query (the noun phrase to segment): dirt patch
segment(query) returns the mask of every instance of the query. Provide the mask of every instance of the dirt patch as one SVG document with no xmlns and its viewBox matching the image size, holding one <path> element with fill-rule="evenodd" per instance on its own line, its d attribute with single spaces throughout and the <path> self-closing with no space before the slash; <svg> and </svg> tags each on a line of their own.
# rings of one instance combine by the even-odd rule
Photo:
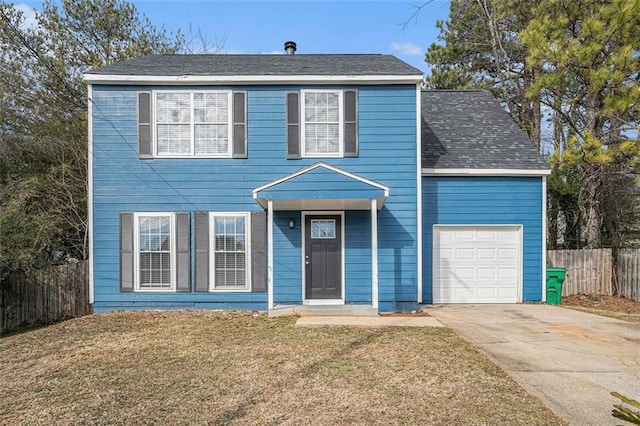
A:
<svg viewBox="0 0 640 426">
<path fill-rule="evenodd" d="M 586 295 L 577 295 L 567 296 L 562 298 L 562 306 L 570 308 L 575 308 L 586 311 L 617 318 L 629 321 L 640 322 L 640 303 L 630 299 L 612 296 L 608 296 L 592 294 Z"/>
<path fill-rule="evenodd" d="M 630 299 L 612 296 L 608 296 L 593 294 L 588 295 L 575 295 L 564 297 L 562 299 L 562 304 L 572 306 L 579 306 L 594 309 L 606 310 L 611 311 L 630 314 L 640 314 L 640 303 Z"/>
</svg>

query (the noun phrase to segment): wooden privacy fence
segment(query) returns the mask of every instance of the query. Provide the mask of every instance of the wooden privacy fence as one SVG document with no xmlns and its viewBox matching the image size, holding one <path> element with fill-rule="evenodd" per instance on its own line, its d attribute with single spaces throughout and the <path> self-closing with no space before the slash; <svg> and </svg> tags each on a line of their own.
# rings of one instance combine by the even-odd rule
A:
<svg viewBox="0 0 640 426">
<path fill-rule="evenodd" d="M 592 294 L 613 295 L 613 261 L 611 249 L 583 249 L 581 250 L 552 250 L 547 252 L 547 267 L 564 267 L 567 271 L 567 275 L 563 285 L 562 296 L 566 296 L 576 294 Z"/>
<path fill-rule="evenodd" d="M 638 301 L 640 301 L 640 249 L 620 249 L 618 252 L 617 271 L 618 282 L 618 295 Z"/>
<path fill-rule="evenodd" d="M 69 261 L 68 263 L 40 270 L 11 274 L 0 282 L 0 334 L 27 326 L 50 323 L 70 318 L 91 314 L 91 307 L 89 300 L 87 262 Z"/>
</svg>

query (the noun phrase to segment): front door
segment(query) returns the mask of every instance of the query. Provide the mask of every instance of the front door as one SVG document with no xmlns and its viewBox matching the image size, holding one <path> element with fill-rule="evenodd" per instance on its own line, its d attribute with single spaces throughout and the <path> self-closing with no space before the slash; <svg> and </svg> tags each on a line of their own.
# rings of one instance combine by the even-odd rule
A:
<svg viewBox="0 0 640 426">
<path fill-rule="evenodd" d="M 342 299 L 342 266 L 341 215 L 306 215 L 305 220 L 305 298 L 310 300 L 325 299 Z"/>
</svg>

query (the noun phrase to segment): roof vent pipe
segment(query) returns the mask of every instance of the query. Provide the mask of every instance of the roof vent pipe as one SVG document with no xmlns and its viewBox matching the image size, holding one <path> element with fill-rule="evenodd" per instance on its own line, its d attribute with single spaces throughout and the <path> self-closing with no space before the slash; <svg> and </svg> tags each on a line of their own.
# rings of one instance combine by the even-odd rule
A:
<svg viewBox="0 0 640 426">
<path fill-rule="evenodd" d="M 296 43 L 292 41 L 286 41 L 284 45 L 284 49 L 285 49 L 287 55 L 293 55 L 297 49 L 296 47 Z"/>
</svg>

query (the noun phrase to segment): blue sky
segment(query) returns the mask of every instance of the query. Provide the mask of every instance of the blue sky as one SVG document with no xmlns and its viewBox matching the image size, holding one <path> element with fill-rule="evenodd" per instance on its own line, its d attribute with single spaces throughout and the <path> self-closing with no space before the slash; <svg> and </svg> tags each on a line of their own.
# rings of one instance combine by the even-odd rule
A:
<svg viewBox="0 0 640 426">
<path fill-rule="evenodd" d="M 223 42 L 221 53 L 282 53 L 284 41 L 293 40 L 298 44 L 297 53 L 381 53 L 392 54 L 425 72 L 429 69 L 424 62 L 424 54 L 428 46 L 435 41 L 438 33 L 434 23 L 439 19 L 446 19 L 449 7 L 448 0 L 434 0 L 423 8 L 416 18 L 412 20 L 403 31 L 402 24 L 408 21 L 415 11 L 415 5 L 423 4 L 424 0 L 334 1 L 315 0 L 307 1 L 247 1 L 185 0 L 181 1 L 157 0 L 134 0 L 136 7 L 156 25 L 164 24 L 170 29 L 181 29 L 186 32 L 191 26 L 193 34 L 199 30 L 210 44 Z M 18 4 L 40 9 L 42 1 L 25 0 Z"/>
</svg>

